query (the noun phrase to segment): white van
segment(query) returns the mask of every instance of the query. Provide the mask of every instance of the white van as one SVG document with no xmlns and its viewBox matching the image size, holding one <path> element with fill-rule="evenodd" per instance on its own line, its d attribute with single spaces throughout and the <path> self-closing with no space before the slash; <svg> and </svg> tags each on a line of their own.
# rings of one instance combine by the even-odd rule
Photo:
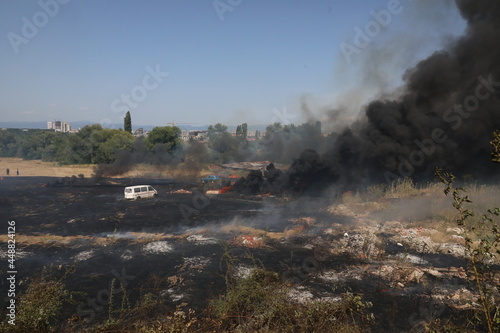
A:
<svg viewBox="0 0 500 333">
<path fill-rule="evenodd" d="M 137 186 L 132 186 L 126 187 L 124 191 L 124 195 L 125 199 L 135 199 L 152 197 L 157 196 L 157 192 L 152 186 L 148 185 L 135 185 Z"/>
</svg>

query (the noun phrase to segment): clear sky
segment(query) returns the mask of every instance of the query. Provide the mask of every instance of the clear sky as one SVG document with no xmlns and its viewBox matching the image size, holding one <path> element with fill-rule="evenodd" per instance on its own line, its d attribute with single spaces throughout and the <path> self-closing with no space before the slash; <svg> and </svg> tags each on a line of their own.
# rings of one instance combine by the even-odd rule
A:
<svg viewBox="0 0 500 333">
<path fill-rule="evenodd" d="M 1 0 L 0 8 L 0 121 L 76 121 L 85 120 L 102 124 L 122 122 L 124 111 L 131 110 L 133 124 L 162 125 L 170 122 L 204 125 L 220 122 L 229 125 L 245 122 L 252 124 L 265 124 L 277 121 L 301 122 L 306 118 L 303 105 L 320 120 L 322 112 L 344 106 L 357 110 L 368 99 L 397 87 L 406 68 L 443 46 L 453 36 L 463 33 L 464 23 L 451 0 L 343 0 L 164 0 L 43 0 L 37 1 Z M 381 14 L 378 22 L 372 12 Z M 364 37 L 359 37 L 358 31 L 363 31 Z"/>
</svg>

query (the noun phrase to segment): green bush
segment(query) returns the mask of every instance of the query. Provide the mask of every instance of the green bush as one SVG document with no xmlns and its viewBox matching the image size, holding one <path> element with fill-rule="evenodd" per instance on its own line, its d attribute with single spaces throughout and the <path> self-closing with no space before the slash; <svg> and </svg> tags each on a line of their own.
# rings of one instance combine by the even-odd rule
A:
<svg viewBox="0 0 500 333">
<path fill-rule="evenodd" d="M 8 324 L 6 318 L 0 327 L 2 332 L 35 332 L 39 333 L 46 332 L 57 332 L 61 318 L 61 310 L 65 304 L 76 304 L 72 297 L 76 294 L 65 289 L 63 279 L 55 280 L 44 270 L 40 276 L 31 279 L 25 291 L 18 296 L 16 305 L 17 304 L 15 325 Z"/>
<path fill-rule="evenodd" d="M 349 293 L 342 295 L 341 300 L 330 301 L 324 300 L 302 303 L 293 300 L 290 296 L 291 287 L 282 283 L 276 273 L 257 268 L 248 278 L 237 278 L 228 287 L 227 293 L 210 304 L 218 331 L 233 332 L 366 332 L 373 319 L 372 315 L 365 312 L 372 304 L 363 301 L 362 296 Z"/>
</svg>

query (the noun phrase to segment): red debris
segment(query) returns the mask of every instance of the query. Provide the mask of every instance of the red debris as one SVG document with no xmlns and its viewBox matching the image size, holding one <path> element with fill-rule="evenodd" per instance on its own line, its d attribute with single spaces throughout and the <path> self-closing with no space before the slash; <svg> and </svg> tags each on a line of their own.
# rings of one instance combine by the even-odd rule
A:
<svg viewBox="0 0 500 333">
<path fill-rule="evenodd" d="M 219 194 L 227 193 L 232 191 L 233 189 L 233 187 L 231 186 L 226 186 L 219 190 Z"/>
<path fill-rule="evenodd" d="M 231 242 L 235 245 L 243 246 L 252 248 L 255 247 L 260 247 L 264 245 L 264 240 L 260 237 L 253 237 L 255 236 L 241 235 L 243 236 L 238 236 Z"/>
</svg>

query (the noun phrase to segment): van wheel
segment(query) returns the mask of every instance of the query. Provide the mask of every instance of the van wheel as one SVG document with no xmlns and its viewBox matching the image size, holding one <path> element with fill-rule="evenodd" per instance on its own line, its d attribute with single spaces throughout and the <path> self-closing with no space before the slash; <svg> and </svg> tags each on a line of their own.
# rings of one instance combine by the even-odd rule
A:
<svg viewBox="0 0 500 333">
<path fill-rule="evenodd" d="M 141 197 L 139 196 L 137 196 L 136 199 L 141 199 Z"/>
</svg>

